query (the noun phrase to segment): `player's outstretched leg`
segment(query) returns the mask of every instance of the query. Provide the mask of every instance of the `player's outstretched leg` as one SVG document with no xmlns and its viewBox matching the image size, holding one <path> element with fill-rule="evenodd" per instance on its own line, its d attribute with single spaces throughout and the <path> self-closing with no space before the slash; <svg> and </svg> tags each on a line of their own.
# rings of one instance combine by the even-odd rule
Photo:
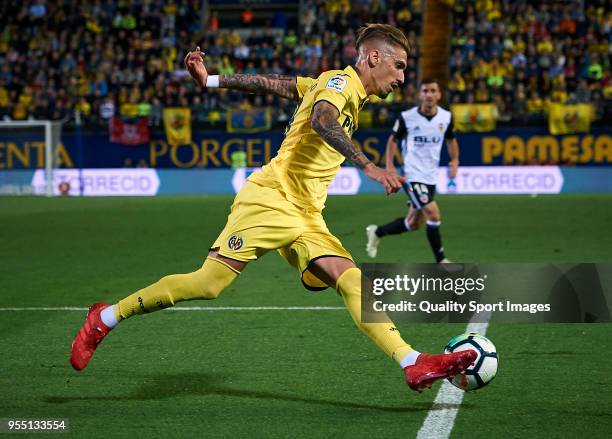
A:
<svg viewBox="0 0 612 439">
<path fill-rule="evenodd" d="M 207 258 L 202 267 L 193 273 L 166 276 L 155 283 L 121 300 L 116 305 L 110 305 L 98 303 L 91 306 L 84 323 L 75 337 L 71 347 L 71 364 L 77 370 L 81 370 L 86 367 L 99 344 L 110 331 L 121 321 L 137 314 L 148 313 L 170 307 L 180 301 L 200 299 L 215 299 L 237 276 L 239 272 L 224 262 L 213 258 Z"/>
<path fill-rule="evenodd" d="M 361 272 L 357 267 L 346 269 L 337 279 L 336 288 L 343 298 L 347 308 L 358 328 L 377 344 L 381 349 L 398 362 L 403 369 L 407 383 L 411 389 L 419 392 L 431 386 L 437 380 L 451 378 L 467 369 L 476 360 L 477 352 L 469 350 L 448 354 L 433 355 L 421 353 L 415 350 L 401 338 L 399 331 L 391 321 L 380 323 L 363 323 L 361 316 Z"/>
<path fill-rule="evenodd" d="M 372 258 L 376 258 L 379 243 L 381 238 L 388 235 L 393 235 L 411 231 L 411 229 L 405 218 L 399 218 L 387 224 L 379 226 L 372 224 L 366 227 L 367 242 L 366 249 L 368 256 Z"/>
</svg>

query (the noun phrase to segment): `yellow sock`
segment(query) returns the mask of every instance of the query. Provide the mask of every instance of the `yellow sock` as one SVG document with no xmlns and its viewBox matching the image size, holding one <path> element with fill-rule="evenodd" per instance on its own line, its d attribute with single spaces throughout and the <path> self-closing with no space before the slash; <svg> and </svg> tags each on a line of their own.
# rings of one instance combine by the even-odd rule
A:
<svg viewBox="0 0 612 439">
<path fill-rule="evenodd" d="M 200 269 L 191 273 L 165 276 L 157 282 L 132 294 L 118 302 L 113 308 L 118 321 L 128 318 L 135 314 L 147 313 L 170 307 L 179 301 L 202 299 L 215 299 L 240 273 L 223 262 L 213 258 L 207 258 Z"/>
<path fill-rule="evenodd" d="M 345 271 L 338 279 L 336 284 L 336 288 L 343 298 L 346 306 L 357 327 L 373 341 L 389 356 L 399 363 L 409 352 L 413 351 L 412 347 L 403 340 L 398 330 L 391 321 L 380 323 L 363 323 L 361 320 L 361 272 L 359 268 L 354 267 Z"/>
</svg>

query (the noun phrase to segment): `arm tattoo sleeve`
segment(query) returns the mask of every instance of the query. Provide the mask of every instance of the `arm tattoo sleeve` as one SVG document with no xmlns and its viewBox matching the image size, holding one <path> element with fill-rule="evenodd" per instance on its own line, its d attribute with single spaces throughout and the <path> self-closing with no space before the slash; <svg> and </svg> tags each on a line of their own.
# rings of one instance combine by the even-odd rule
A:
<svg viewBox="0 0 612 439">
<path fill-rule="evenodd" d="M 281 97 L 293 100 L 298 100 L 297 82 L 296 77 L 279 75 L 259 75 L 237 74 L 231 75 L 221 75 L 219 79 L 219 87 L 254 93 L 271 93 Z"/>
<path fill-rule="evenodd" d="M 312 127 L 326 142 L 344 156 L 359 169 L 364 169 L 366 165 L 370 163 L 364 153 L 356 149 L 349 137 L 345 133 L 337 120 L 338 110 L 327 102 L 320 102 L 316 104 L 311 121 Z"/>
</svg>

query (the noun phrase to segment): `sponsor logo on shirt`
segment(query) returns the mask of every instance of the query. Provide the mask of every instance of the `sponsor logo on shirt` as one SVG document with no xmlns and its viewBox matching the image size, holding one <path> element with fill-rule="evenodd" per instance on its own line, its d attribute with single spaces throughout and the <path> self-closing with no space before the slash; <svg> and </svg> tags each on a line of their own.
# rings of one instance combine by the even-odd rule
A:
<svg viewBox="0 0 612 439">
<path fill-rule="evenodd" d="M 414 136 L 413 140 L 415 144 L 419 144 L 423 145 L 426 144 L 431 143 L 435 144 L 440 142 L 442 139 L 439 137 L 431 136 L 433 137 L 423 136 Z"/>
<path fill-rule="evenodd" d="M 330 78 L 326 86 L 327 89 L 331 89 L 341 93 L 344 89 L 347 83 L 346 79 L 341 76 L 332 76 L 334 77 Z"/>
<path fill-rule="evenodd" d="M 351 118 L 347 116 L 344 121 L 342 125 L 342 129 L 346 130 L 348 132 L 349 136 L 353 136 L 352 135 L 355 130 L 355 127 Z"/>
</svg>

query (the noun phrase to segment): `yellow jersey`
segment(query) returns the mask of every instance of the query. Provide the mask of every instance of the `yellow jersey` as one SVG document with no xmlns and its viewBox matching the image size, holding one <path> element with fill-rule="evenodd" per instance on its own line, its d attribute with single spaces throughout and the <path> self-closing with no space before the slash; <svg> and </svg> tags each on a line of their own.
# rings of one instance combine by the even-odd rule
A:
<svg viewBox="0 0 612 439">
<path fill-rule="evenodd" d="M 357 128 L 358 114 L 368 97 L 361 81 L 355 70 L 350 66 L 343 70 L 335 70 L 324 72 L 317 79 L 301 77 L 297 77 L 297 87 L 300 101 L 286 130 L 285 137 L 277 154 L 262 170 L 251 175 L 249 180 L 259 185 L 279 189 L 290 202 L 308 212 L 320 212 L 324 208 L 328 188 L 346 157 L 325 142 L 311 126 L 311 118 L 314 105 L 320 101 L 327 101 L 336 107 L 340 114 L 337 120 L 350 139 Z"/>
</svg>

